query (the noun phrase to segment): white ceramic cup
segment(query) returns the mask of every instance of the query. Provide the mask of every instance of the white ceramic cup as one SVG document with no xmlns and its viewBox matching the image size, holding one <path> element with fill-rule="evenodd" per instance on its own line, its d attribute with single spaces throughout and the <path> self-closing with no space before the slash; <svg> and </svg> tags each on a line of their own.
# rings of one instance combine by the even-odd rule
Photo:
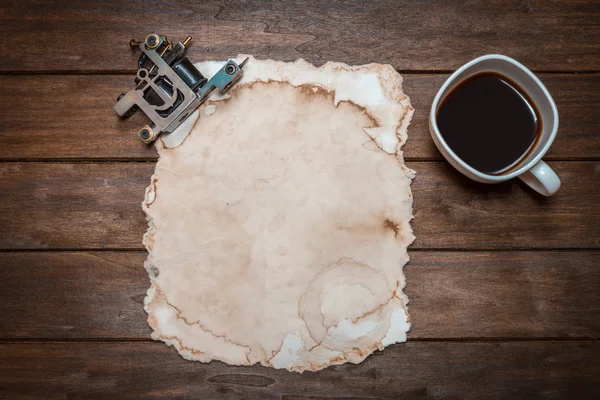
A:
<svg viewBox="0 0 600 400">
<path fill-rule="evenodd" d="M 554 101 L 548 91 L 539 79 L 528 69 L 523 65 L 515 60 L 501 55 L 485 55 L 469 62 L 454 72 L 442 86 L 434 99 L 430 114 L 430 132 L 436 146 L 449 163 L 466 176 L 476 181 L 484 183 L 497 183 L 518 177 L 533 189 L 545 196 L 550 196 L 557 192 L 561 184 L 560 179 L 552 169 L 541 159 L 550 147 L 557 133 L 559 122 L 558 112 Z M 437 122 L 437 113 L 440 103 L 449 92 L 459 84 L 469 77 L 480 72 L 496 72 L 507 77 L 519 86 L 529 97 L 539 111 L 542 128 L 541 135 L 528 155 L 505 173 L 490 175 L 476 170 L 459 158 L 448 145 L 441 134 Z"/>
</svg>

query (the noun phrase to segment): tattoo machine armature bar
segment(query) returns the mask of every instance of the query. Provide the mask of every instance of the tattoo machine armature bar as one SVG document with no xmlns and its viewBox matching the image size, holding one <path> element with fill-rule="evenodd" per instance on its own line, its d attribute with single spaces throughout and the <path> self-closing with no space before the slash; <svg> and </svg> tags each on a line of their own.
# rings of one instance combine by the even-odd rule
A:
<svg viewBox="0 0 600 400">
<path fill-rule="evenodd" d="M 184 54 L 188 45 L 192 38 L 189 37 L 182 42 L 178 42 L 174 45 L 167 37 L 155 34 L 149 34 L 143 42 L 130 41 L 131 48 L 138 47 L 143 51 L 138 61 L 138 69 L 135 81 L 136 87 L 125 94 L 119 95 L 118 100 L 114 107 L 115 112 L 122 117 L 131 117 L 139 108 L 152 120 L 151 124 L 143 127 L 139 132 L 140 139 L 145 143 L 149 143 L 155 140 L 161 132 L 171 133 L 202 104 L 215 89 L 223 93 L 227 92 L 241 76 L 243 68 L 248 59 L 239 64 L 230 59 L 210 80 L 204 77 Z"/>
</svg>

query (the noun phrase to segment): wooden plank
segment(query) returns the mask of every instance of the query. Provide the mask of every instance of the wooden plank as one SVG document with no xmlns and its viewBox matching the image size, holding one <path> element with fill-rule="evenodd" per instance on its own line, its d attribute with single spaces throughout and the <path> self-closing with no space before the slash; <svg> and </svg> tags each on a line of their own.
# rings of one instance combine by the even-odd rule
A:
<svg viewBox="0 0 600 400">
<path fill-rule="evenodd" d="M 147 122 L 141 112 L 129 119 L 120 120 L 112 110 L 117 94 L 132 87 L 132 76 L 114 75 L 65 76 L 48 75 L 44 76 L 0 76 L 0 85 L 4 105 L 0 109 L 0 160 L 36 159 L 77 159 L 86 158 L 109 159 L 157 159 L 157 154 L 153 147 L 144 146 L 137 137 L 137 130 Z M 560 132 L 546 159 L 600 159 L 600 136 L 596 133 L 600 122 L 600 113 L 589 112 L 600 107 L 600 75 L 591 74 L 577 75 L 563 75 L 541 74 L 541 78 L 554 96 L 560 112 Z M 409 130 L 409 141 L 403 150 L 408 160 L 440 160 L 441 156 L 435 147 L 429 135 L 428 116 L 433 97 L 448 75 L 426 75 L 404 74 L 404 91 L 410 96 L 416 112 Z"/>
<path fill-rule="evenodd" d="M 147 227 L 141 205 L 146 187 L 154 168 L 153 163 L 103 163 L 99 164 L 81 163 L 0 163 L 0 185 L 2 192 L 0 199 L 0 249 L 69 248 L 119 248 L 142 249 L 142 236 Z"/>
<path fill-rule="evenodd" d="M 540 342 L 507 342 L 485 343 L 453 342 L 415 342 L 393 346 L 368 358 L 362 364 L 333 367 L 316 373 L 300 374 L 260 367 L 235 367 L 216 362 L 207 364 L 185 361 L 171 348 L 159 343 L 134 342 L 130 343 L 20 343 L 0 344 L 0 391 L 8 398 L 31 399 L 122 399 L 141 398 L 164 399 L 184 398 L 188 399 L 335 400 L 429 399 L 435 398 L 486 399 L 553 399 L 562 398 L 595 399 L 600 388 L 600 347 L 597 342 L 544 341 Z"/>
<path fill-rule="evenodd" d="M 412 324 L 408 339 L 489 338 L 585 338 L 600 337 L 600 271 L 600 251 L 487 252 L 445 252 L 412 252 L 410 262 L 405 269 Z M 143 267 L 146 252 L 13 252 L 0 254 L 0 279 L 3 283 L 0 289 L 0 339 L 75 339 L 110 338 L 149 339 L 150 332 L 142 306 L 149 281 Z"/>
<path fill-rule="evenodd" d="M 493 252 L 409 252 L 412 260 L 405 269 L 407 284 L 405 291 L 410 300 L 409 309 L 413 326 L 408 338 L 475 338 L 492 337 L 496 338 L 567 337 L 600 337 L 600 321 L 596 316 L 600 314 L 600 252 L 561 251 Z"/>
<path fill-rule="evenodd" d="M 146 314 L 143 309 L 143 301 L 150 282 L 142 265 L 146 256 L 146 252 L 40 252 L 18 253 L 0 253 L 0 278 L 3 282 L 0 293 L 0 338 L 149 338 L 151 331 L 146 322 Z"/>
<path fill-rule="evenodd" d="M 488 53 L 499 53 L 514 57 L 535 70 L 600 70 L 600 8 L 595 0 L 575 0 L 563 2 L 503 0 L 491 6 L 484 2 L 455 2 L 439 1 L 398 3 L 394 0 L 317 2 L 229 1 L 225 4 L 216 1 L 152 3 L 136 0 L 114 0 L 82 3 L 75 0 L 56 2 L 26 2 L 12 0 L 3 2 L 0 11 L 0 33 L 11 45 L 0 48 L 1 71 L 98 71 L 131 70 L 135 64 L 135 57 L 128 44 L 131 38 L 141 38 L 159 27 L 164 29 L 158 32 L 180 40 L 189 34 L 197 38 L 189 53 L 193 60 L 224 59 L 241 53 L 254 54 L 261 58 L 291 60 L 301 57 L 318 64 L 331 60 L 357 64 L 376 62 L 389 63 L 400 70 L 451 70 L 477 56 Z"/>
<path fill-rule="evenodd" d="M 600 178 L 600 168 L 597 162 L 550 162 L 550 166 L 559 174 L 563 183 L 559 193 L 548 198 L 536 194 L 518 179 L 495 185 L 481 184 L 468 179 L 446 163 L 408 163 L 418 174 L 412 186 L 414 197 L 414 219 L 412 225 L 417 238 L 413 244 L 415 248 L 473 249 L 540 248 L 600 248 L 600 210 L 597 206 L 600 201 L 600 192 L 590 183 Z"/>
<path fill-rule="evenodd" d="M 128 119 L 120 119 L 113 110 L 118 94 L 133 88 L 131 76 L 94 75 L 86 76 L 17 76 L 0 76 L 0 91 L 3 101 L 0 111 L 0 159 L 5 160 L 32 159 L 80 159 L 84 158 L 117 159 L 133 158 L 140 159 L 157 159 L 157 154 L 154 147 L 145 146 L 137 136 L 137 131 L 149 121 L 141 111 Z"/>
<path fill-rule="evenodd" d="M 600 248 L 600 207 L 600 193 L 593 184 L 600 176 L 599 162 L 550 162 L 563 180 L 563 186 L 558 194 L 550 198 L 544 198 L 534 193 L 517 180 L 497 185 L 485 185 L 470 181 L 445 163 L 416 162 L 407 164 L 418 172 L 412 187 L 415 202 L 413 227 L 417 238 L 412 248 L 419 249 L 445 248 L 450 249 L 499 249 Z M 31 163 L 0 163 L 0 185 L 3 189 L 0 204 L 0 249 L 89 249 L 108 248 L 142 249 L 141 240 L 147 226 L 140 204 L 154 168 L 153 163 Z"/>
</svg>

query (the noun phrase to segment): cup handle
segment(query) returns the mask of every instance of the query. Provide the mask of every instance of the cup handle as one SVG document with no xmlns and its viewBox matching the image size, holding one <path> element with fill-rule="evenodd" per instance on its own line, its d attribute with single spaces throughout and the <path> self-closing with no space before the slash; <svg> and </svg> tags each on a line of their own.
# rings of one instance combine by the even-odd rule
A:
<svg viewBox="0 0 600 400">
<path fill-rule="evenodd" d="M 541 160 L 529 170 L 519 176 L 520 179 L 537 192 L 545 196 L 551 196 L 557 192 L 561 185 L 561 181 L 557 175 L 544 161 Z"/>
</svg>

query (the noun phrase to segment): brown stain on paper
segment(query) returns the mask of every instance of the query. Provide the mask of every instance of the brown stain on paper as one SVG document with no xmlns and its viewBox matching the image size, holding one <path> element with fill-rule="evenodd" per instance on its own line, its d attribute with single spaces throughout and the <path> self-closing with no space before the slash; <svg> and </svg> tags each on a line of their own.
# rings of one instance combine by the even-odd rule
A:
<svg viewBox="0 0 600 400">
<path fill-rule="evenodd" d="M 386 229 L 390 229 L 393 231 L 396 238 L 399 236 L 400 229 L 398 224 L 389 219 L 385 219 L 384 224 L 383 224 Z"/>
</svg>

